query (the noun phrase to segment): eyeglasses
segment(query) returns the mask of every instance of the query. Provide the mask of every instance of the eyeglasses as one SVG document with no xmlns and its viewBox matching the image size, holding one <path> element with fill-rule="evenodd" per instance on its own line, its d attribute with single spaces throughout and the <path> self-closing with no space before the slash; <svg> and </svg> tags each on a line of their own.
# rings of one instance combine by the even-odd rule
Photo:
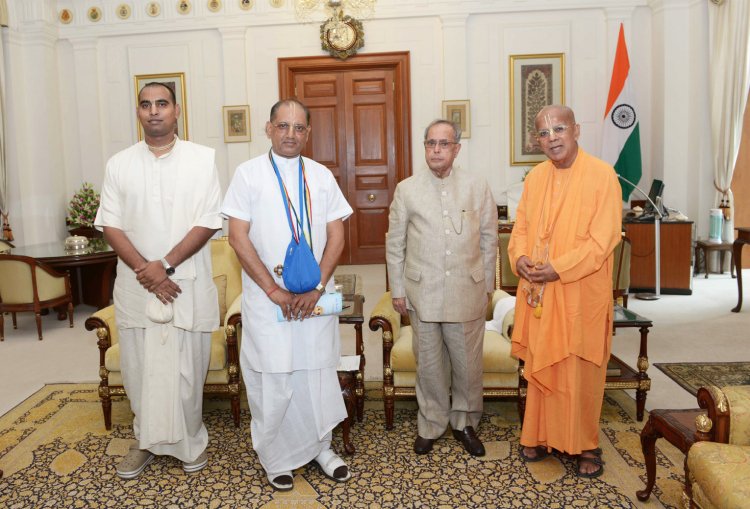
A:
<svg viewBox="0 0 750 509">
<path fill-rule="evenodd" d="M 537 131 L 537 137 L 544 139 L 548 138 L 553 131 L 556 136 L 562 135 L 571 126 L 567 125 L 559 125 L 553 127 L 550 129 L 542 129 Z"/>
<path fill-rule="evenodd" d="M 276 124 L 272 124 L 277 130 L 283 132 L 287 132 L 291 126 L 295 134 L 303 134 L 308 130 L 308 126 L 303 125 L 299 124 L 292 124 L 285 122 L 280 122 Z"/>
<path fill-rule="evenodd" d="M 425 148 L 434 150 L 437 145 L 442 149 L 448 149 L 450 146 L 458 144 L 456 142 L 445 140 L 438 140 L 430 139 L 423 142 Z"/>
</svg>

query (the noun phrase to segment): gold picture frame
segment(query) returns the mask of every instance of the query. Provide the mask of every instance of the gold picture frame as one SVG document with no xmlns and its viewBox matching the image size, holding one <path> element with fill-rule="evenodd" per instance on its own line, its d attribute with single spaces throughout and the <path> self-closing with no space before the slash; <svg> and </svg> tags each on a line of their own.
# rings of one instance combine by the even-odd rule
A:
<svg viewBox="0 0 750 509">
<path fill-rule="evenodd" d="M 225 143 L 247 142 L 251 142 L 250 119 L 250 109 L 248 105 L 236 105 L 234 106 L 224 106 L 222 115 L 224 130 L 224 139 Z"/>
<path fill-rule="evenodd" d="M 536 141 L 534 121 L 537 113 L 545 106 L 552 104 L 565 104 L 564 53 L 546 54 L 510 55 L 509 60 L 510 92 L 510 150 L 512 166 L 527 166 L 536 164 L 547 159 Z"/>
<path fill-rule="evenodd" d="M 443 118 L 459 125 L 462 132 L 461 139 L 468 139 L 471 137 L 470 128 L 470 100 L 446 100 L 442 102 L 442 114 Z"/>
<path fill-rule="evenodd" d="M 181 140 L 189 140 L 187 104 L 184 73 L 180 72 L 178 73 L 171 73 L 136 75 L 134 78 L 135 90 L 135 99 L 136 109 L 138 106 L 138 95 L 143 86 L 148 83 L 155 82 L 162 83 L 173 90 L 175 93 L 177 103 L 180 107 L 180 114 L 178 120 L 176 133 Z M 144 133 L 141 124 L 136 119 L 138 136 L 138 141 L 144 140 Z"/>
</svg>

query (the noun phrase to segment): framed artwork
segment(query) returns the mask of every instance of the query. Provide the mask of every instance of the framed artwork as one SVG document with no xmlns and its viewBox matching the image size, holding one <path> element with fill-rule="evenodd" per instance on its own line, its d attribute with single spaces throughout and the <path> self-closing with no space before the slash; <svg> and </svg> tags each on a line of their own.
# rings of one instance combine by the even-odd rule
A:
<svg viewBox="0 0 750 509">
<path fill-rule="evenodd" d="M 243 142 L 247 142 L 251 141 L 250 123 L 250 110 L 248 105 L 238 105 L 236 106 L 223 106 L 224 139 L 225 143 Z"/>
<path fill-rule="evenodd" d="M 154 82 L 162 83 L 174 91 L 177 103 L 180 107 L 180 113 L 176 128 L 176 133 L 181 140 L 188 140 L 188 125 L 187 104 L 185 86 L 185 78 L 184 73 L 166 73 L 164 74 L 157 74 L 137 75 L 134 77 L 135 89 L 135 96 L 136 108 L 138 104 L 138 95 L 143 86 L 149 83 Z M 144 136 L 143 130 L 141 125 L 136 118 L 138 135 L 138 141 L 143 140 Z"/>
<path fill-rule="evenodd" d="M 510 120 L 511 166 L 527 166 L 544 161 L 546 157 L 537 142 L 535 134 L 535 116 L 545 106 L 552 104 L 564 104 L 564 53 L 551 54 L 511 55 L 509 64 L 510 88 Z"/>
<path fill-rule="evenodd" d="M 442 114 L 443 118 L 452 122 L 460 126 L 462 133 L 462 139 L 466 139 L 470 138 L 470 100 L 451 100 L 451 101 L 442 101 Z"/>
</svg>

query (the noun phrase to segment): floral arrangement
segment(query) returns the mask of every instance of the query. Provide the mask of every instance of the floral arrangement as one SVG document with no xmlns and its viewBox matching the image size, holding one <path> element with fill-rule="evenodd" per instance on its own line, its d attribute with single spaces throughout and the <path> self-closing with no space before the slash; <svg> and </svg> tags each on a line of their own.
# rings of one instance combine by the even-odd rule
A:
<svg viewBox="0 0 750 509">
<path fill-rule="evenodd" d="M 91 183 L 84 182 L 80 190 L 75 193 L 68 206 L 68 212 L 67 223 L 72 226 L 77 226 L 92 227 L 94 223 L 96 215 L 100 202 L 100 194 L 95 191 Z"/>
</svg>

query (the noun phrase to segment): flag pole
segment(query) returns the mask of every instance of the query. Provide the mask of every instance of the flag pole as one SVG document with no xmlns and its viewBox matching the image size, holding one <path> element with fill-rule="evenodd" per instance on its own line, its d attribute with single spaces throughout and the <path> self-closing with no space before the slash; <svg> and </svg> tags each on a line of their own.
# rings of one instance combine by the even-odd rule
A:
<svg viewBox="0 0 750 509">
<path fill-rule="evenodd" d="M 617 174 L 619 179 L 630 185 L 642 195 L 651 205 L 655 211 L 654 223 L 655 239 L 655 293 L 642 293 L 636 294 L 636 298 L 640 300 L 658 300 L 660 297 L 660 226 L 663 215 L 661 211 L 661 198 L 657 196 L 657 203 L 654 203 L 648 195 L 636 185 L 621 175 Z"/>
</svg>

